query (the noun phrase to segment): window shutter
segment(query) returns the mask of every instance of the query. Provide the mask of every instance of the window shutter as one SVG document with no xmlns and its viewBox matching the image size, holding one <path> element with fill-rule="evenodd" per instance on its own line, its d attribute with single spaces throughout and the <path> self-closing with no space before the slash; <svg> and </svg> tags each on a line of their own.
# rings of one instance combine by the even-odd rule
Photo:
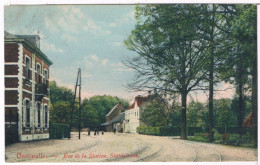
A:
<svg viewBox="0 0 260 165">
<path fill-rule="evenodd" d="M 41 111 L 41 117 L 40 115 L 41 119 L 41 127 L 45 126 L 43 124 L 44 120 L 43 122 L 44 118 L 43 117 L 44 106 L 45 105 L 41 104 L 41 108 L 40 113 Z"/>
<path fill-rule="evenodd" d="M 22 117 L 22 124 L 25 128 L 26 124 L 26 101 L 24 98 L 23 102 L 22 115 L 21 113 Z"/>
<path fill-rule="evenodd" d="M 35 111 L 34 109 L 35 114 L 34 118 L 35 120 L 35 124 L 34 124 L 36 128 L 38 125 L 38 105 L 36 101 L 35 106 Z"/>
<path fill-rule="evenodd" d="M 43 113 L 42 111 L 43 116 L 42 117 L 43 121 L 43 125 L 41 126 L 45 127 L 45 105 L 43 105 Z"/>
<path fill-rule="evenodd" d="M 47 108 L 47 126 L 49 129 L 49 105 Z"/>
<path fill-rule="evenodd" d="M 33 118 L 32 120 L 33 117 L 32 116 L 33 112 L 32 114 L 33 108 L 33 106 L 31 100 L 29 103 L 30 112 L 29 116 L 30 115 L 29 127 L 33 126 Z"/>
</svg>

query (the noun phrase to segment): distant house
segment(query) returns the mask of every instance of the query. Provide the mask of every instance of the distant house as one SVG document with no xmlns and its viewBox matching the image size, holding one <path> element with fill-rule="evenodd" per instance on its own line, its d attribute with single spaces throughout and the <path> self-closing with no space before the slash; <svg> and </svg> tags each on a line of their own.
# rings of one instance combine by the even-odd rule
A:
<svg viewBox="0 0 260 165">
<path fill-rule="evenodd" d="M 5 31 L 4 41 L 5 43 L 4 63 L 5 75 L 4 73 L 5 83 L 5 134 L 6 142 L 23 141 L 43 139 L 49 139 L 49 68 L 52 63 L 40 49 L 40 37 L 37 35 L 13 35 Z"/>
<path fill-rule="evenodd" d="M 116 104 L 109 112 L 105 117 L 106 117 L 106 123 L 101 124 L 101 126 L 105 126 L 105 131 L 112 132 L 114 128 L 118 131 L 116 132 L 123 132 L 123 124 L 125 108 L 119 103 L 120 104 Z"/>
<path fill-rule="evenodd" d="M 252 127 L 253 126 L 252 121 L 252 112 L 251 112 L 246 119 L 243 124 L 243 127 Z"/>
<path fill-rule="evenodd" d="M 126 133 L 136 133 L 136 130 L 138 126 L 145 125 L 140 121 L 140 117 L 145 107 L 153 101 L 162 98 L 156 93 L 152 94 L 147 95 L 149 96 L 143 96 L 139 95 L 135 97 L 134 103 L 127 108 L 125 112 L 125 119 L 124 128 Z"/>
</svg>

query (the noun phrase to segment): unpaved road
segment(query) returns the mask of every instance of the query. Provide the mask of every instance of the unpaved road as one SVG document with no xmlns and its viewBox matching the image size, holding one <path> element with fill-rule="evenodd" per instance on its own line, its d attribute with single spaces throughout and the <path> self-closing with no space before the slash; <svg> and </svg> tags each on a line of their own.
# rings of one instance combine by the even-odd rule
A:
<svg viewBox="0 0 260 165">
<path fill-rule="evenodd" d="M 77 134 L 75 133 L 70 140 L 66 139 L 62 140 L 45 140 L 26 142 L 21 142 L 6 146 L 5 154 L 6 162 L 154 162 L 158 161 L 163 162 L 209 162 L 232 161 L 257 161 L 257 150 L 253 149 L 215 144 L 202 143 L 198 142 L 186 141 L 170 137 L 163 137 L 132 134 L 120 134 L 106 133 L 103 135 L 93 136 L 93 134 L 88 137 L 84 131 L 81 135 L 81 139 L 79 141 Z"/>
</svg>

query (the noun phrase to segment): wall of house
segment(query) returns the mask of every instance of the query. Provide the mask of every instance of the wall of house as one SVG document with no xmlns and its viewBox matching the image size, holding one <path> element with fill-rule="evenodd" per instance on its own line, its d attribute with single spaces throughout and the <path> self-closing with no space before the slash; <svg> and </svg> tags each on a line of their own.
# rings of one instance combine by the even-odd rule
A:
<svg viewBox="0 0 260 165">
<path fill-rule="evenodd" d="M 135 104 L 134 108 L 130 109 L 125 111 L 125 119 L 126 121 L 124 125 L 125 125 L 125 132 L 128 133 L 136 133 L 137 126 L 138 128 L 140 123 L 139 118 L 139 106 L 138 108 L 136 101 Z"/>
<path fill-rule="evenodd" d="M 5 133 L 6 143 L 11 143 L 17 141 L 18 141 L 19 137 L 18 136 L 18 90 L 17 92 L 18 84 L 18 45 L 16 44 L 5 44 L 4 62 L 5 82 Z"/>
<path fill-rule="evenodd" d="M 120 113 L 125 111 L 125 109 L 120 103 L 113 112 L 108 116 L 106 116 L 106 122 L 109 122 L 113 119 Z M 112 126 L 114 125 L 107 125 L 106 128 L 107 133 L 108 132 L 112 132 L 114 127 Z"/>
<path fill-rule="evenodd" d="M 49 67 L 44 62 L 29 50 L 21 43 L 15 43 L 13 44 L 5 43 L 5 116 L 6 140 L 10 135 L 12 136 L 16 135 L 15 139 L 21 141 L 33 140 L 38 139 L 44 139 L 49 138 L 49 128 L 48 130 L 49 123 L 46 128 L 44 124 L 43 122 L 40 127 L 39 128 L 36 122 L 37 116 L 36 110 L 35 89 L 35 63 L 36 58 L 43 64 L 42 67 L 48 69 Z M 49 95 L 40 100 L 41 104 L 41 119 L 44 123 L 44 116 L 45 114 L 43 110 L 45 104 L 49 108 Z M 25 104 L 26 100 L 30 101 L 30 124 L 28 128 L 25 122 L 26 113 L 25 108 Z M 26 58 L 30 58 L 30 74 L 29 81 L 26 81 L 26 74 L 25 70 L 26 64 Z M 49 120 L 49 111 L 48 113 L 48 122 Z"/>
</svg>

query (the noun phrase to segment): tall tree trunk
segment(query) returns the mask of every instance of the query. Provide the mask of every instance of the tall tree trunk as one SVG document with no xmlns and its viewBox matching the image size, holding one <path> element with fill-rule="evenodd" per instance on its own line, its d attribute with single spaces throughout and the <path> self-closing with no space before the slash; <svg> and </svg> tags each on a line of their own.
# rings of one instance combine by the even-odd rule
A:
<svg viewBox="0 0 260 165">
<path fill-rule="evenodd" d="M 181 123 L 181 139 L 187 140 L 185 139 L 187 139 L 186 120 L 186 115 L 187 99 L 187 92 L 182 92 L 181 94 L 182 108 Z"/>
<path fill-rule="evenodd" d="M 214 137 L 213 130 L 214 126 L 213 115 L 213 103 L 214 87 L 214 79 L 213 75 L 214 69 L 214 57 L 215 56 L 211 55 L 211 63 L 209 77 L 209 140 L 210 142 L 214 141 Z"/>
<path fill-rule="evenodd" d="M 242 67 L 244 67 L 243 62 L 244 62 L 243 60 L 243 56 L 240 52 L 239 54 L 239 58 L 238 71 L 238 81 L 237 79 L 238 85 L 238 93 L 239 97 L 238 102 L 238 112 L 237 116 L 238 124 L 238 132 L 241 138 L 242 134 L 242 128 L 243 120 L 244 104 L 244 91 L 243 86 L 244 82 L 243 81 L 243 77 L 244 71 L 243 73 L 244 68 Z"/>
<path fill-rule="evenodd" d="M 215 5 L 213 5 L 212 25 L 211 26 L 210 43 L 211 47 L 210 45 L 211 52 L 210 50 L 210 60 L 209 77 L 209 140 L 210 142 L 214 141 L 214 135 L 213 130 L 214 126 L 213 115 L 213 110 L 214 88 L 214 32 L 215 14 Z"/>
<path fill-rule="evenodd" d="M 238 89 L 239 100 L 238 98 L 238 113 L 237 117 L 238 123 L 238 132 L 241 138 L 242 134 L 242 131 L 243 117 L 244 99 L 243 85 L 240 81 Z"/>
<path fill-rule="evenodd" d="M 253 133 L 253 141 L 256 145 L 257 147 L 257 139 L 258 141 L 257 132 L 257 125 L 258 121 L 257 114 L 257 105 L 258 107 L 257 102 L 257 88 L 258 90 L 257 83 L 257 55 L 255 54 L 253 62 L 253 67 L 252 72 L 253 70 L 252 77 L 252 117 Z M 257 52 L 257 50 L 254 51 Z"/>
</svg>

